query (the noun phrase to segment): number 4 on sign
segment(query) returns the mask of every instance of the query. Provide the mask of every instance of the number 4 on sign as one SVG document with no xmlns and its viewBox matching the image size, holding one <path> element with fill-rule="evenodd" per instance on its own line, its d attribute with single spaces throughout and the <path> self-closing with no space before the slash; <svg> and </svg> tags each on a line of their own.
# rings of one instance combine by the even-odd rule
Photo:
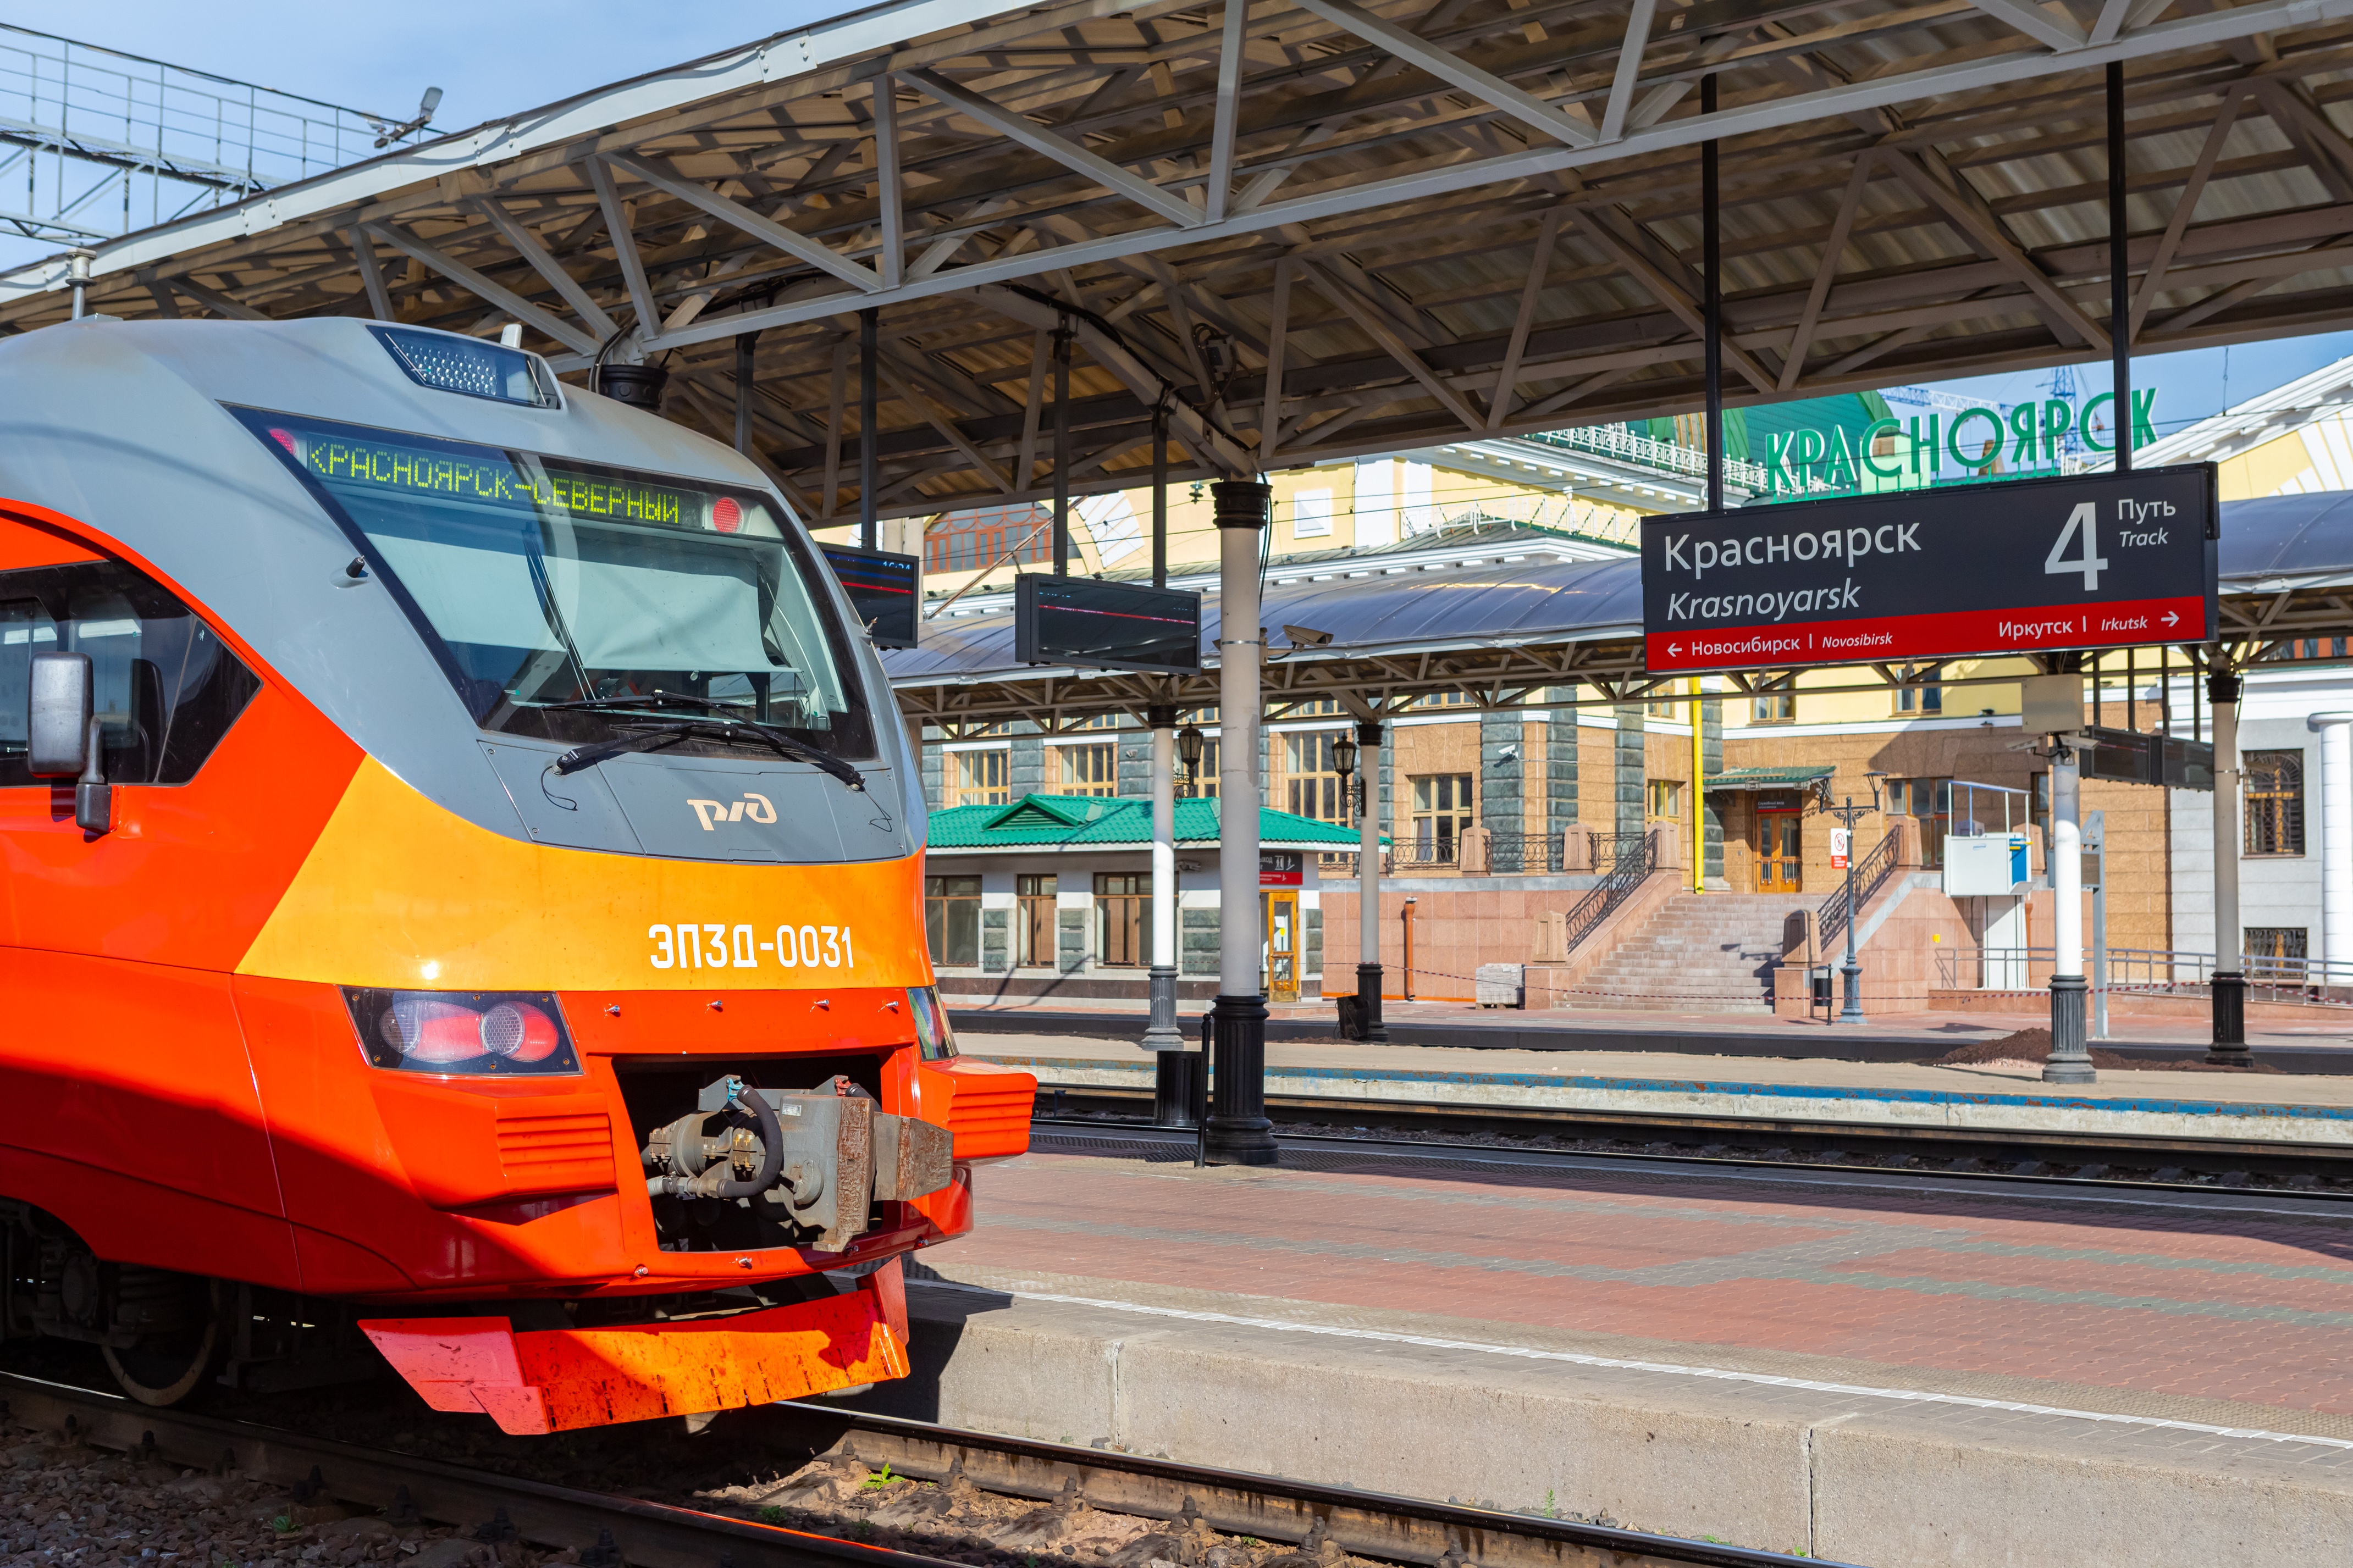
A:
<svg viewBox="0 0 2353 1568">
<path fill-rule="evenodd" d="M 2083 502 L 2075 506 L 2046 559 L 2044 573 L 2054 575 L 2081 572 L 2085 591 L 2097 591 L 2099 574 L 2109 567 L 2107 560 L 2097 554 L 2094 535 L 2096 510 L 2094 502 Z M 2077 540 L 2080 529 L 2081 555 L 2070 560 L 2065 553 L 2072 541 Z"/>
</svg>

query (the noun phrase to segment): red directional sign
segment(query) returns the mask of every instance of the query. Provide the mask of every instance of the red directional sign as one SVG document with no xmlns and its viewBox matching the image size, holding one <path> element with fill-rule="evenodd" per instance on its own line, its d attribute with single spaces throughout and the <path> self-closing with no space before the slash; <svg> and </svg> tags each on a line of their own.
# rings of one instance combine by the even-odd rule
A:
<svg viewBox="0 0 2353 1568">
<path fill-rule="evenodd" d="M 1643 520 L 1641 527 L 1646 666 L 1659 672 L 1868 662 L 2205 641 L 2215 624 L 2217 504 L 2210 463 L 2132 472 L 1931 489 Z"/>
</svg>

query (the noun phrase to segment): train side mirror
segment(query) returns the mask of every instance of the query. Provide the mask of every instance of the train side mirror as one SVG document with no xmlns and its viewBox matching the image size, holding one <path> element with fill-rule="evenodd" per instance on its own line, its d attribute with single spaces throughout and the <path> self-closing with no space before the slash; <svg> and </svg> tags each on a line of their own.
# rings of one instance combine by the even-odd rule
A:
<svg viewBox="0 0 2353 1568">
<path fill-rule="evenodd" d="M 94 670 L 89 656 L 76 653 L 36 654 L 31 659 L 27 721 L 27 771 L 36 777 L 76 777 L 76 822 L 86 833 L 103 834 L 111 829 L 111 789 L 102 775 L 100 724 L 94 714 Z"/>
</svg>

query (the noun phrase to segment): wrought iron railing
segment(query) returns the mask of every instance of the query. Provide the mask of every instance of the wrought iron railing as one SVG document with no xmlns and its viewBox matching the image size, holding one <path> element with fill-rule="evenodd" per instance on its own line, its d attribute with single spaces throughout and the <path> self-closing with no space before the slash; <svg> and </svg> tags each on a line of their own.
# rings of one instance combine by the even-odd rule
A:
<svg viewBox="0 0 2353 1568">
<path fill-rule="evenodd" d="M 2202 995 L 2210 986 L 2216 959 L 2211 952 L 2116 948 L 2106 949 L 2105 983 L 2095 972 L 2095 955 L 2087 948 L 2084 955 L 2087 976 L 2094 988 L 2115 994 Z M 1936 952 L 1939 984 L 1946 989 L 2027 990 L 2046 986 L 2055 963 L 2055 949 L 2047 946 L 1958 949 Z M 2242 973 L 2249 989 L 2265 997 L 2343 1004 L 2353 1002 L 2353 964 L 2303 958 L 2249 955 L 2242 959 Z"/>
<path fill-rule="evenodd" d="M 1501 874 L 1560 872 L 1564 864 L 1564 847 L 1561 834 L 1514 834 L 1490 833 L 1488 844 L 1489 871 Z"/>
<path fill-rule="evenodd" d="M 1894 875 L 1899 836 L 1891 831 L 1852 869 L 1853 904 L 1850 905 L 1847 887 L 1843 885 L 1819 907 L 1817 921 L 1820 945 L 1827 952 L 1831 943 L 1844 936 L 1854 908 L 1867 901 Z"/>
<path fill-rule="evenodd" d="M 1597 861 L 1605 842 L 1613 845 L 1613 863 L 1599 883 L 1575 906 L 1567 916 L 1565 951 L 1572 951 L 1620 905 L 1657 868 L 1658 846 L 1656 831 L 1639 835 L 1596 836 Z M 1630 838 L 1635 845 L 1620 853 L 1615 847 Z"/>
<path fill-rule="evenodd" d="M 1703 479 L 1707 475 L 1707 456 L 1704 451 L 1636 435 L 1621 425 L 1579 426 L 1533 434 L 1527 439 L 1606 457 L 1669 473 Z M 1768 470 L 1763 466 L 1726 457 L 1725 466 L 1726 483 L 1753 493 L 1764 493 L 1768 482 Z"/>
</svg>

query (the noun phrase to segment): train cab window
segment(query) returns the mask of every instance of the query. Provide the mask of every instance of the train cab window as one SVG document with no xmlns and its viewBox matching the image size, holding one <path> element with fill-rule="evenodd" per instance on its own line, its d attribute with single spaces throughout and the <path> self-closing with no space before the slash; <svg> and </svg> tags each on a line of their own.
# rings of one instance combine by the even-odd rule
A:
<svg viewBox="0 0 2353 1568">
<path fill-rule="evenodd" d="M 0 786 L 40 784 L 26 770 L 26 718 L 31 656 L 42 652 L 78 652 L 90 656 L 95 683 L 94 708 L 101 726 L 101 764 L 108 781 L 120 784 L 185 784 L 193 778 L 259 689 L 259 681 L 188 607 L 143 574 L 120 563 L 100 561 L 0 572 Z"/>
<path fill-rule="evenodd" d="M 547 456 L 241 409 L 237 414 L 299 476 L 392 590 L 481 729 L 569 742 L 598 741 L 644 726 L 655 710 L 678 720 L 741 717 L 845 760 L 875 756 L 874 728 L 849 643 L 809 543 L 766 493 Z M 757 745 L 751 736 L 705 725 L 667 749 L 706 753 Z"/>
</svg>

